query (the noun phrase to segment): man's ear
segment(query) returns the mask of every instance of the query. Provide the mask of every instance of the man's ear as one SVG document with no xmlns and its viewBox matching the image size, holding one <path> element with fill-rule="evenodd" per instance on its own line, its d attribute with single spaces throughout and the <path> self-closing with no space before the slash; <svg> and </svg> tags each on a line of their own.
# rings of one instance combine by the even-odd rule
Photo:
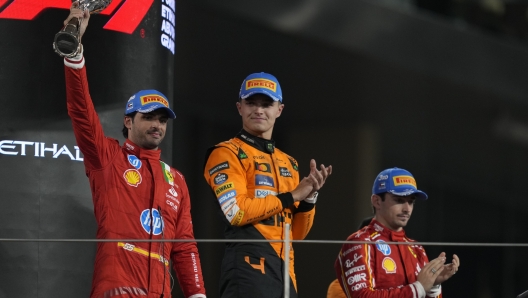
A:
<svg viewBox="0 0 528 298">
<path fill-rule="evenodd" d="M 379 195 L 373 194 L 371 197 L 371 203 L 373 207 L 377 210 L 379 210 L 381 207 L 381 197 Z"/>
<path fill-rule="evenodd" d="M 236 106 L 239 113 L 240 116 L 241 114 L 241 102 L 236 102 Z"/>
<path fill-rule="evenodd" d="M 132 118 L 129 116 L 124 116 L 124 126 L 128 128 L 129 129 L 131 128 L 132 122 Z"/>
<path fill-rule="evenodd" d="M 283 104 L 279 102 L 279 106 L 277 116 L 276 116 L 277 118 L 280 117 L 284 108 L 284 104 Z"/>
</svg>

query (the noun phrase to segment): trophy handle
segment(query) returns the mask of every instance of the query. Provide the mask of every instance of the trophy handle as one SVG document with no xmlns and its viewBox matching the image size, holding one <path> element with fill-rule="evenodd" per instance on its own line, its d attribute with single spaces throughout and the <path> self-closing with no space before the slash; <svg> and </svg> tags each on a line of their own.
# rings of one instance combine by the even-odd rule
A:
<svg viewBox="0 0 528 298">
<path fill-rule="evenodd" d="M 54 40 L 53 47 L 56 53 L 63 57 L 71 58 L 77 55 L 79 50 L 80 45 L 79 38 L 79 32 L 80 20 L 74 16 L 66 25 L 63 29 L 56 34 Z"/>
</svg>

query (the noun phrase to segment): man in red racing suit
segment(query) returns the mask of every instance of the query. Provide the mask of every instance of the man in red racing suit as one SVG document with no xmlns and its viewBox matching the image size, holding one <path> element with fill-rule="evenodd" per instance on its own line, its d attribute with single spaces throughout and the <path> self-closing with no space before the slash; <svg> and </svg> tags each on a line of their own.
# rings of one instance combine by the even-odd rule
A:
<svg viewBox="0 0 528 298">
<path fill-rule="evenodd" d="M 95 215 L 98 227 L 97 239 L 194 239 L 190 210 L 190 199 L 185 180 L 181 173 L 160 160 L 160 151 L 157 146 L 163 138 L 168 118 L 175 118 L 164 95 L 154 90 L 138 91 L 126 104 L 124 133 L 128 138 L 121 147 L 117 140 L 105 137 L 89 93 L 82 51 L 75 58 L 65 59 L 65 72 L 67 92 L 67 106 L 78 145 L 84 156 L 84 162 L 92 193 Z M 98 242 L 91 294 L 91 298 L 122 297 L 171 297 L 170 259 L 185 297 L 206 298 L 198 250 L 195 242 L 144 242 L 120 241 L 116 242 Z M 88 22 L 89 14 L 79 11 L 75 2 L 66 23 L 72 17 L 84 17 L 84 22 Z"/>
<path fill-rule="evenodd" d="M 343 245 L 335 262 L 336 275 L 347 297 L 362 298 L 409 298 L 442 297 L 440 284 L 455 274 L 460 264 L 458 256 L 453 255 L 453 264 L 445 264 L 445 253 L 441 253 L 439 257 L 429 262 L 428 258 L 423 247 L 419 245 L 413 245 L 414 240 L 409 239 L 405 234 L 403 228 L 410 218 L 416 198 L 427 199 L 427 195 L 423 192 L 418 190 L 414 178 L 408 171 L 397 168 L 392 168 L 381 172 L 375 179 L 371 201 L 376 214 L 370 224 L 349 236 L 347 241 L 368 241 L 373 243 L 364 244 L 356 243 L 347 243 Z M 408 244 L 391 244 L 386 242 L 400 242 Z"/>
</svg>

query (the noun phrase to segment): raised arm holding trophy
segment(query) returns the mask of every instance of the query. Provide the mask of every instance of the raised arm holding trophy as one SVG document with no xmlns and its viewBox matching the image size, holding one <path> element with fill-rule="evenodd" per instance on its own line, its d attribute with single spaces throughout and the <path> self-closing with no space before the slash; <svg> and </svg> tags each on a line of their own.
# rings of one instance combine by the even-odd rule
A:
<svg viewBox="0 0 528 298">
<path fill-rule="evenodd" d="M 69 22 L 65 23 L 63 28 L 55 35 L 53 46 L 56 53 L 63 57 L 71 58 L 75 56 L 79 53 L 81 44 L 79 39 L 82 35 L 80 32 L 83 16 L 79 17 L 73 17 Z M 73 2 L 73 7 L 79 8 L 82 12 L 87 11 L 91 14 L 95 14 L 100 12 L 106 8 L 110 4 L 112 0 L 81 0 Z"/>
</svg>

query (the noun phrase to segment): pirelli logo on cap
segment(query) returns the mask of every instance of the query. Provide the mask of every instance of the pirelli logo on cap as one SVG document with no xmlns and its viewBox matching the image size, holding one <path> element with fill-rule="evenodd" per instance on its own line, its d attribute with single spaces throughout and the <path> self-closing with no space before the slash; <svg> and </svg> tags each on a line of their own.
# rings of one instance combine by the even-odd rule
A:
<svg viewBox="0 0 528 298">
<path fill-rule="evenodd" d="M 412 176 L 403 175 L 399 176 L 393 176 L 394 186 L 407 185 L 411 185 L 415 187 L 413 188 L 417 188 L 417 186 L 415 180 Z"/>
<path fill-rule="evenodd" d="M 167 107 L 169 107 L 169 105 L 166 99 L 165 100 L 162 96 L 154 94 L 150 94 L 152 95 L 145 95 L 140 97 L 141 103 L 142 106 L 150 103 L 157 102 L 161 103 L 162 104 Z"/>
<path fill-rule="evenodd" d="M 276 92 L 276 83 L 270 80 L 264 79 L 252 79 L 247 81 L 245 86 L 247 91 L 248 90 L 254 88 L 262 88 L 270 90 L 274 92 Z"/>
</svg>

